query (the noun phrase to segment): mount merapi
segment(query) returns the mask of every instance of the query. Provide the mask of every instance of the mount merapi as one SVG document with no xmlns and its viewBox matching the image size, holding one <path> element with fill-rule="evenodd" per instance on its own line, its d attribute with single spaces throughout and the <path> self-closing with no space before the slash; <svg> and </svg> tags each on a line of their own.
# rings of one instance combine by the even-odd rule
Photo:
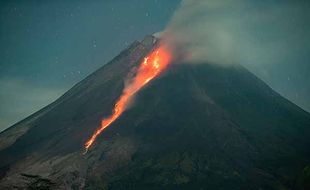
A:
<svg viewBox="0 0 310 190">
<path fill-rule="evenodd" d="M 0 189 L 130 189 L 225 189 L 270 190 L 309 189 L 310 165 L 310 114 L 282 97 L 254 75 L 239 64 L 225 67 L 214 64 L 172 64 L 159 76 L 138 92 L 132 105 L 108 128 L 98 138 L 86 155 L 82 154 L 85 142 L 99 125 L 102 118 L 110 114 L 116 100 L 121 95 L 125 80 L 149 52 L 153 50 L 157 44 L 156 39 L 150 35 L 140 42 L 135 42 L 111 61 L 76 85 L 57 100 L 43 109 L 14 125 L 0 134 Z"/>
</svg>

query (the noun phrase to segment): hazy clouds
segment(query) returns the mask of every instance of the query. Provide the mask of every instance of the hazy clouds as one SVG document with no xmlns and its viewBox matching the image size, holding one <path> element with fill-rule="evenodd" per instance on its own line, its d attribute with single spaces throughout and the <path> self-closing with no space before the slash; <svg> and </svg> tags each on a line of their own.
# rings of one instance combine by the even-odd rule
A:
<svg viewBox="0 0 310 190">
<path fill-rule="evenodd" d="M 6 89 L 0 91 L 0 99 L 5 101 L 1 101 L 0 112 L 1 117 L 0 118 L 0 131 L 6 128 L 23 119 L 33 113 L 37 111 L 47 104 L 45 103 L 53 101 L 65 92 L 66 88 L 54 88 L 38 86 L 31 84 L 19 79 L 13 78 L 0 79 L 0 85 L 2 89 Z"/>
<path fill-rule="evenodd" d="M 19 120 L 47 104 L 75 83 L 81 80 L 97 68 L 103 65 L 131 42 L 161 29 L 165 26 L 179 1 L 175 0 L 142 1 L 138 0 L 127 1 L 119 0 L 88 3 L 83 1 L 46 3 L 28 0 L 26 4 L 19 1 L 1 1 L 0 34 L 0 60 L 0 130 Z M 283 95 L 304 108 L 310 111 L 310 45 L 310 15 L 309 0 L 263 0 L 259 1 L 255 0 L 184 0 L 168 25 L 166 32 L 174 34 L 166 40 L 172 44 L 178 43 L 178 52 L 187 52 L 187 59 L 192 61 L 207 60 L 217 63 L 226 64 L 237 62 L 246 66 L 275 89 Z"/>
<path fill-rule="evenodd" d="M 45 1 L 29 0 L 25 1 L 15 0 L 0 0 L 0 7 L 0 105 L 0 131 L 13 123 L 17 122 L 42 107 L 52 102 L 57 96 L 82 79 L 108 62 L 131 43 L 136 40 L 142 39 L 145 35 L 150 34 L 161 29 L 165 26 L 180 0 L 162 0 L 150 1 L 132 0 L 128 1 L 122 0 L 87 1 Z"/>
</svg>

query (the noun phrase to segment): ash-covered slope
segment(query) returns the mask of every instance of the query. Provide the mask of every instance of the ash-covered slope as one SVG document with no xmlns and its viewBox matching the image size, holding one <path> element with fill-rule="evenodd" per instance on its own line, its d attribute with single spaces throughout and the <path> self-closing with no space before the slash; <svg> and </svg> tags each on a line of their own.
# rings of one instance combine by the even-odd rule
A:
<svg viewBox="0 0 310 190">
<path fill-rule="evenodd" d="M 310 115 L 275 92 L 260 80 L 241 66 L 222 67 L 210 64 L 172 64 L 162 75 L 140 91 L 132 104 L 115 123 L 106 129 L 86 155 L 82 155 L 84 142 L 98 126 L 103 116 L 109 115 L 124 86 L 124 80 L 130 72 L 156 44 L 153 37 L 149 36 L 141 42 L 136 42 L 109 63 L 78 84 L 55 102 L 49 106 L 0 134 L 0 170 L 1 178 L 0 187 L 7 188 L 38 185 L 39 182 L 54 189 L 224 189 L 304 189 L 308 187 L 307 176 L 309 176 Z M 29 184 L 24 184 L 26 178 Z"/>
</svg>

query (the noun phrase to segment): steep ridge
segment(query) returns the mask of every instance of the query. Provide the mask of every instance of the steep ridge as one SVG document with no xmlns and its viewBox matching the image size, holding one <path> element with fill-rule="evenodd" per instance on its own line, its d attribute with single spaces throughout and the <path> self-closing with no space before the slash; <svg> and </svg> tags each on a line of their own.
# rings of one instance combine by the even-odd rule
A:
<svg viewBox="0 0 310 190">
<path fill-rule="evenodd" d="M 23 186 L 25 182 L 21 177 L 22 173 L 29 175 L 38 175 L 42 178 L 52 180 L 54 189 L 225 189 L 303 189 L 305 186 L 303 174 L 310 165 L 309 147 L 310 143 L 310 115 L 275 92 L 271 88 L 240 65 L 225 67 L 209 63 L 195 64 L 180 63 L 176 60 L 163 74 L 140 91 L 132 104 L 97 140 L 86 155 L 82 155 L 83 145 L 87 139 L 98 126 L 102 117 L 110 114 L 114 103 L 121 93 L 124 86 L 124 81 L 131 72 L 156 45 L 155 38 L 148 36 L 141 42 L 136 42 L 109 63 L 79 83 L 55 102 L 40 112 L 0 134 L 0 160 L 2 179 L 0 187 Z M 23 133 L 19 133 L 8 145 L 6 138 L 22 127 L 26 128 Z"/>
</svg>

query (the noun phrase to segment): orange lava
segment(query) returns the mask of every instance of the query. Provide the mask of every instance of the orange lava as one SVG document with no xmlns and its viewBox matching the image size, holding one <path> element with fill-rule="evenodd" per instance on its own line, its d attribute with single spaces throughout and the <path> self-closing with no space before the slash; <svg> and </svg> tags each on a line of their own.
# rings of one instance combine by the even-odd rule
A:
<svg viewBox="0 0 310 190">
<path fill-rule="evenodd" d="M 112 124 L 125 110 L 128 103 L 135 94 L 138 91 L 144 86 L 157 76 L 167 67 L 171 60 L 171 56 L 168 50 L 163 47 L 159 47 L 149 54 L 140 65 L 136 72 L 135 77 L 131 80 L 130 84 L 125 87 L 122 94 L 115 104 L 112 115 L 106 118 L 101 121 L 101 125 L 93 134 L 88 140 L 85 144 L 85 154 L 95 141 L 97 137 L 101 134 L 103 130 Z"/>
</svg>

